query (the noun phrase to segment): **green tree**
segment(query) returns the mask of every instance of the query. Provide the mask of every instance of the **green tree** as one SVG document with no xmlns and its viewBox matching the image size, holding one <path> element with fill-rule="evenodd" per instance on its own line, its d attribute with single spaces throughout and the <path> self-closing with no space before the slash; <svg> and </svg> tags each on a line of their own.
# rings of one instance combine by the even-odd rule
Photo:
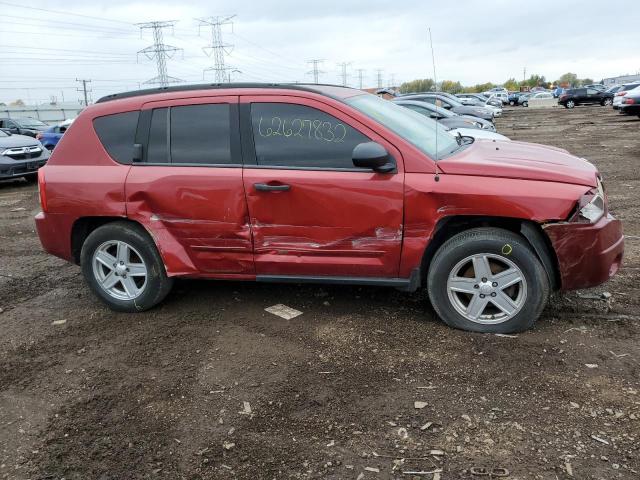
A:
<svg viewBox="0 0 640 480">
<path fill-rule="evenodd" d="M 466 87 L 465 86 L 464 91 L 470 93 L 478 93 L 483 92 L 495 87 L 496 85 L 493 83 L 489 82 L 487 83 L 477 84 L 473 86 Z"/>
<path fill-rule="evenodd" d="M 584 86 L 585 85 L 593 84 L 594 82 L 594 80 L 590 78 L 585 78 L 580 80 L 579 81 L 580 85 Z"/>
<path fill-rule="evenodd" d="M 456 94 L 454 93 L 459 93 L 463 91 L 463 87 L 459 81 L 445 80 L 441 82 L 440 86 L 440 90 L 446 92 Z"/>
<path fill-rule="evenodd" d="M 504 82 L 503 86 L 509 91 L 518 91 L 520 87 L 520 82 L 519 82 L 513 78 L 509 78 L 508 80 Z"/>
<path fill-rule="evenodd" d="M 531 88 L 540 86 L 541 87 L 546 87 L 547 83 L 545 77 L 537 74 L 532 74 L 525 82 L 525 84 Z"/>
<path fill-rule="evenodd" d="M 400 87 L 400 93 L 405 93 L 420 92 L 431 91 L 435 90 L 435 82 L 431 79 L 418 79 L 407 82 L 404 82 Z"/>
<path fill-rule="evenodd" d="M 578 85 L 578 77 L 575 73 L 571 73 L 569 72 L 560 76 L 556 83 L 562 86 L 574 86 Z"/>
<path fill-rule="evenodd" d="M 8 104 L 11 106 L 25 106 L 25 104 L 23 100 L 22 99 L 18 99 Z"/>
</svg>

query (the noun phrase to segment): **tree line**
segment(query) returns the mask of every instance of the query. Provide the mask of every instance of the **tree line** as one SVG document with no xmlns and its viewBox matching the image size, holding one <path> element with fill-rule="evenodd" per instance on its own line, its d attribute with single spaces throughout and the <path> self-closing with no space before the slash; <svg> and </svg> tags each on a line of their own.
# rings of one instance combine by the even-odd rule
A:
<svg viewBox="0 0 640 480">
<path fill-rule="evenodd" d="M 518 91 L 525 87 L 530 88 L 537 87 L 550 88 L 554 86 L 573 87 L 577 87 L 594 83 L 593 79 L 589 78 L 580 79 L 576 74 L 568 72 L 562 75 L 556 80 L 552 82 L 546 80 L 545 76 L 536 74 L 532 74 L 528 79 L 519 81 L 514 78 L 510 78 L 500 85 L 490 82 L 477 84 L 469 86 L 464 86 L 458 81 L 446 80 L 440 81 L 437 90 L 434 80 L 430 78 L 424 79 L 418 79 L 402 83 L 399 88 L 400 93 L 406 93 L 438 90 L 453 93 L 478 93 L 486 91 L 499 86 L 503 87 L 510 91 Z"/>
</svg>

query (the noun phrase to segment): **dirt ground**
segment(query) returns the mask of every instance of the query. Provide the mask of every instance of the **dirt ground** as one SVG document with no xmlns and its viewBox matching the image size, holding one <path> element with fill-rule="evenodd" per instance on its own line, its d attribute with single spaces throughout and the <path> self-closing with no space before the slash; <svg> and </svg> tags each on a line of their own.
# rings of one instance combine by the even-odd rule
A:
<svg viewBox="0 0 640 480">
<path fill-rule="evenodd" d="M 564 110 L 506 109 L 497 128 L 511 138 L 563 147 L 594 162 L 604 174 L 612 212 L 625 222 L 626 252 L 624 267 L 617 277 L 598 289 L 555 297 L 534 330 L 514 337 L 472 334 L 449 329 L 436 319 L 424 293 L 404 294 L 392 289 L 181 281 L 160 308 L 137 315 L 112 313 L 95 299 L 83 282 L 78 267 L 42 253 L 32 218 L 38 212 L 36 187 L 21 181 L 0 183 L 0 479 L 237 479 L 306 478 L 349 479 L 413 478 L 402 472 L 442 470 L 440 479 L 640 479 L 640 120 L 598 106 Z M 305 313 L 287 322 L 264 311 L 265 307 L 281 302 Z M 472 468 L 508 469 L 507 477 L 472 474 Z M 603 291 L 612 293 L 609 300 L 596 299 Z"/>
</svg>

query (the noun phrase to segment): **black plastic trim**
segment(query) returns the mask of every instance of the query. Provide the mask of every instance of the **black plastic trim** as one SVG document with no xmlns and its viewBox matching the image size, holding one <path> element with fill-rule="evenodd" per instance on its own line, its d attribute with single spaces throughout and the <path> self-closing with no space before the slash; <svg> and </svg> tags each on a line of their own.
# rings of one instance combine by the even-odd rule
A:
<svg viewBox="0 0 640 480">
<path fill-rule="evenodd" d="M 271 283 L 298 283 L 321 284 L 355 285 L 378 286 L 385 286 L 406 289 L 415 286 L 416 278 L 419 278 L 419 274 L 415 275 L 412 271 L 412 275 L 409 279 L 399 278 L 361 277 L 319 276 L 272 275 L 257 275 L 255 281 Z"/>
</svg>

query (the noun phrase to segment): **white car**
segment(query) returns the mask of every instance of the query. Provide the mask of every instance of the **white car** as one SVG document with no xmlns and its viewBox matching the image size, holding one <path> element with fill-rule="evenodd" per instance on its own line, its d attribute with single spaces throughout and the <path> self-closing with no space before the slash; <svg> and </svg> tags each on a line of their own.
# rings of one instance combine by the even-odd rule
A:
<svg viewBox="0 0 640 480">
<path fill-rule="evenodd" d="M 497 98 L 501 101 L 503 105 L 505 105 L 509 103 L 508 97 L 508 93 L 506 92 L 500 91 L 498 92 L 494 92 L 489 96 L 489 100 L 493 98 Z"/>
<path fill-rule="evenodd" d="M 635 89 L 640 86 L 640 82 L 634 82 L 632 83 L 628 83 L 623 85 L 614 95 L 613 104 L 613 108 L 617 110 L 622 103 L 625 95 L 629 92 Z"/>
<path fill-rule="evenodd" d="M 528 107 L 542 107 L 555 106 L 557 105 L 557 101 L 552 93 L 546 92 L 538 92 L 529 97 L 524 103 L 523 101 L 523 106 Z"/>
<path fill-rule="evenodd" d="M 455 129 L 448 130 L 448 133 L 455 137 L 459 134 L 464 137 L 471 137 L 475 139 L 482 139 L 504 141 L 510 141 L 510 138 L 507 137 L 498 133 L 481 129 L 465 128 L 459 128 Z"/>
</svg>

